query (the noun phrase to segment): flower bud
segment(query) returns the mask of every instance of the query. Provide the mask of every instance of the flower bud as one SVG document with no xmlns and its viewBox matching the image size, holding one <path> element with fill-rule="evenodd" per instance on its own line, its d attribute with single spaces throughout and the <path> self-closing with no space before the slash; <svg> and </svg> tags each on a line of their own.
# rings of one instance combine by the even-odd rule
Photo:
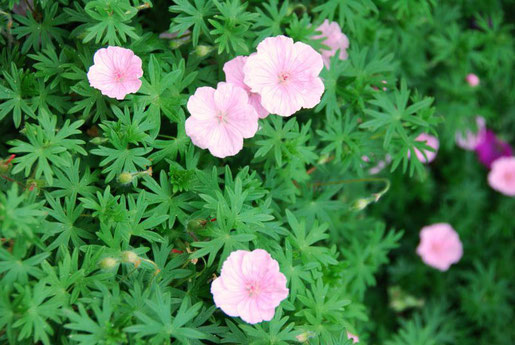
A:
<svg viewBox="0 0 515 345">
<path fill-rule="evenodd" d="M 100 268 L 107 270 L 114 268 L 118 263 L 118 260 L 114 258 L 110 257 L 105 257 L 107 258 L 102 259 L 99 263 Z"/>
<path fill-rule="evenodd" d="M 353 202 L 351 206 L 351 210 L 358 211 L 360 211 L 366 208 L 371 202 L 370 198 L 360 198 Z"/>
<path fill-rule="evenodd" d="M 132 173 L 126 172 L 122 172 L 118 177 L 118 182 L 125 185 L 125 184 L 129 184 L 133 181 L 134 177 Z"/>
<path fill-rule="evenodd" d="M 187 225 L 187 230 L 193 232 L 203 229 L 206 226 L 207 222 L 206 220 L 200 219 L 192 219 L 194 220 L 190 220 Z"/>
<path fill-rule="evenodd" d="M 296 336 L 297 341 L 303 343 L 307 342 L 308 340 L 309 339 L 315 336 L 315 333 L 311 331 L 306 331 Z"/>
<path fill-rule="evenodd" d="M 95 145 L 99 145 L 107 142 L 108 140 L 108 139 L 103 137 L 97 136 L 90 140 L 91 143 Z"/>
<path fill-rule="evenodd" d="M 127 263 L 132 263 L 137 267 L 140 265 L 141 261 L 141 260 L 137 254 L 131 251 L 123 251 L 121 255 L 122 262 Z"/>
<path fill-rule="evenodd" d="M 214 48 L 210 46 L 204 45 L 198 45 L 195 50 L 195 53 L 200 57 L 204 57 L 211 53 L 211 52 Z"/>
</svg>

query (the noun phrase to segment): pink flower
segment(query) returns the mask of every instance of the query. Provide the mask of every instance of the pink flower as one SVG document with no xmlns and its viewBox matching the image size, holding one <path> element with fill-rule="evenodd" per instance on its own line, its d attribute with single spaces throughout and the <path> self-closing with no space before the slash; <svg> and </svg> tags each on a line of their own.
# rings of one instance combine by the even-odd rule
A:
<svg viewBox="0 0 515 345">
<path fill-rule="evenodd" d="M 458 235 L 449 223 L 438 223 L 424 227 L 423 227 L 420 233 L 420 243 L 416 250 L 417 253 L 427 265 L 431 266 L 439 270 L 444 271 L 448 270 L 451 264 L 457 263 L 462 256 L 463 251 L 461 242 Z"/>
<path fill-rule="evenodd" d="M 415 148 L 415 152 L 418 159 L 423 163 L 428 163 L 432 162 L 435 158 L 436 157 L 439 146 L 439 142 L 437 138 L 431 135 L 424 133 L 420 133 L 415 140 L 421 142 L 425 142 L 426 145 L 434 149 L 435 151 L 433 152 L 428 150 L 424 150 L 425 156 L 425 158 L 422 152 Z M 410 153 L 408 151 L 408 157 Z"/>
<path fill-rule="evenodd" d="M 250 104 L 245 90 L 232 84 L 220 82 L 216 90 L 210 87 L 201 87 L 196 90 L 195 94 L 190 97 L 187 104 L 187 108 L 191 115 L 186 121 L 185 126 L 186 133 L 195 145 L 203 149 L 208 149 L 213 156 L 221 158 L 237 154 L 243 147 L 243 139 L 253 137 L 258 129 L 258 116 L 255 110 Z"/>
<path fill-rule="evenodd" d="M 140 79 L 143 75 L 142 62 L 140 58 L 134 54 L 132 50 L 113 46 L 100 49 L 94 54 L 94 65 L 90 67 L 87 75 L 91 86 L 101 91 L 106 96 L 120 100 L 124 99 L 127 94 L 137 92 L 141 86 L 142 83 Z"/>
<path fill-rule="evenodd" d="M 279 263 L 271 257 L 269 253 L 261 249 L 251 251 L 239 250 L 232 252 L 223 264 L 220 277 L 214 280 L 211 286 L 211 290 L 216 306 L 222 309 L 229 316 L 238 316 L 247 323 L 255 324 L 264 321 L 269 321 L 273 318 L 276 308 L 288 295 L 289 291 L 286 286 L 286 278 L 279 270 Z"/>
<path fill-rule="evenodd" d="M 226 81 L 242 88 L 247 92 L 249 99 L 249 103 L 254 107 L 260 118 L 266 118 L 269 113 L 261 104 L 261 97 L 259 94 L 251 92 L 250 88 L 244 83 L 244 74 L 243 69 L 245 64 L 247 60 L 247 56 L 239 56 L 225 63 L 223 69 L 226 76 Z"/>
<path fill-rule="evenodd" d="M 491 187 L 496 190 L 506 195 L 511 196 L 515 196 L 515 157 L 502 157 L 495 160 L 492 164 L 491 169 L 488 175 L 488 182 Z"/>
<path fill-rule="evenodd" d="M 359 341 L 359 337 L 353 334 L 348 331 L 347 332 L 347 338 L 353 340 L 353 343 L 358 343 Z"/>
<path fill-rule="evenodd" d="M 283 116 L 290 116 L 302 108 L 312 108 L 318 104 L 324 91 L 324 85 L 319 76 L 323 66 L 322 56 L 307 44 L 300 42 L 294 43 L 292 39 L 281 35 L 281 36 L 265 38 L 257 47 L 257 53 L 248 57 L 244 69 L 244 83 L 250 87 L 252 92 L 258 93 L 261 97 L 261 104 L 268 112 Z"/>
<path fill-rule="evenodd" d="M 349 46 L 349 41 L 346 35 L 342 33 L 340 26 L 335 22 L 330 22 L 327 19 L 316 29 L 323 34 L 312 37 L 315 39 L 325 38 L 322 43 L 329 48 L 324 48 L 321 52 L 325 66 L 329 69 L 330 65 L 330 58 L 335 55 L 339 49 L 339 57 L 342 61 L 348 58 L 347 49 Z"/>
<path fill-rule="evenodd" d="M 479 85 L 480 81 L 479 77 L 476 75 L 471 73 L 467 75 L 466 78 L 467 83 L 472 87 L 475 87 Z"/>
<path fill-rule="evenodd" d="M 470 150 L 470 151 L 474 150 L 483 139 L 485 135 L 486 131 L 486 125 L 484 117 L 476 116 L 476 123 L 477 131 L 473 132 L 469 130 L 466 131 L 464 136 L 460 133 L 456 133 L 455 139 L 458 146 L 466 150 Z"/>
</svg>

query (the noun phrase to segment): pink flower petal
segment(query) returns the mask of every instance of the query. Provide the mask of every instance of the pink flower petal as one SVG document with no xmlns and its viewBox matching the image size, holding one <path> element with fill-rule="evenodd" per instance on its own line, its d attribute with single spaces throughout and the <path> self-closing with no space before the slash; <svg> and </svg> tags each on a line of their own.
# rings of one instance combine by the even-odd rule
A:
<svg viewBox="0 0 515 345">
<path fill-rule="evenodd" d="M 503 157 L 499 158 L 492 163 L 491 169 L 488 175 L 488 183 L 493 189 L 498 191 L 508 196 L 515 196 L 515 157 Z"/>
<path fill-rule="evenodd" d="M 463 252 L 462 245 L 458 235 L 452 227 L 446 223 L 438 223 L 422 228 L 420 235 L 420 242 L 416 250 L 417 253 L 426 264 L 442 271 L 447 271 L 451 264 L 457 263 L 461 259 Z"/>
</svg>

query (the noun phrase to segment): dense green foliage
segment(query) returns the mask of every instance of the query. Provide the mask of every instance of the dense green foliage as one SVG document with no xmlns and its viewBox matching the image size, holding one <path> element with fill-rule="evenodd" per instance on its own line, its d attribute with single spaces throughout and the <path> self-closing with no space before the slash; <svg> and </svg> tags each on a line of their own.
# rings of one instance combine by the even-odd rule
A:
<svg viewBox="0 0 515 345">
<path fill-rule="evenodd" d="M 473 153 L 454 147 L 455 133 L 472 127 L 477 113 L 486 118 L 488 126 L 509 142 L 515 143 L 513 28 L 504 21 L 515 9 L 511 1 L 365 0 L 278 1 L 202 0 L 146 1 L 134 0 L 22 0 L 26 14 L 13 14 L 17 0 L 0 0 L 0 344 L 29 344 L 295 344 L 301 334 L 309 335 L 308 344 L 335 345 L 351 344 L 345 332 L 358 334 L 361 344 L 420 345 L 514 344 L 514 226 L 515 200 L 491 190 L 486 183 L 487 170 L 478 163 Z M 337 21 L 350 41 L 348 60 L 332 59 L 330 69 L 322 72 L 326 90 L 319 106 L 285 119 L 274 115 L 260 121 L 261 128 L 237 156 L 221 160 L 194 146 L 185 133 L 186 101 L 196 88 L 223 80 L 222 64 L 237 55 L 249 55 L 263 38 L 283 34 L 319 49 L 322 43 L 312 38 L 323 19 Z M 262 248 L 271 253 L 288 279 L 289 296 L 276 311 L 274 320 L 252 326 L 215 308 L 208 286 L 232 250 Z M 132 49 L 143 61 L 143 86 L 123 101 L 108 98 L 89 85 L 86 73 L 97 49 L 112 44 Z M 420 227 L 437 222 L 451 222 L 464 244 L 464 257 L 444 273 L 424 265 L 415 253 Z M 414 139 L 422 132 L 438 135 L 441 145 L 436 161 L 426 166 L 415 158 L 413 149 L 427 147 Z M 367 172 L 388 154 L 392 163 L 373 179 Z M 464 80 L 468 72 L 481 76 L 481 86 L 472 89 Z M 176 35 L 158 38 L 165 31 Z"/>
</svg>

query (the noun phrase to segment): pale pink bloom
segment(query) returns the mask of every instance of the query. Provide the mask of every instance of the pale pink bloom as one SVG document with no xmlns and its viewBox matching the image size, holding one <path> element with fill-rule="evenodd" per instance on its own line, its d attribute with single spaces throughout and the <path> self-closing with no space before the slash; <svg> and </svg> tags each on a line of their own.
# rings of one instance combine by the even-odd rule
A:
<svg viewBox="0 0 515 345">
<path fill-rule="evenodd" d="M 420 242 L 416 250 L 417 253 L 427 265 L 431 266 L 439 270 L 444 271 L 448 270 L 451 264 L 457 263 L 462 256 L 463 252 L 462 245 L 458 235 L 451 225 L 446 223 L 438 223 L 424 227 L 423 227 L 420 233 Z"/>
<path fill-rule="evenodd" d="M 216 90 L 211 87 L 199 87 L 188 100 L 187 108 L 191 115 L 185 122 L 186 133 L 195 145 L 203 149 L 208 149 L 213 156 L 221 158 L 237 154 L 243 147 L 243 139 L 253 137 L 258 129 L 258 116 L 255 110 L 249 103 L 246 91 L 239 87 L 229 83 L 222 82 L 217 85 Z"/>
<path fill-rule="evenodd" d="M 467 75 L 466 78 L 467 83 L 472 87 L 475 87 L 479 85 L 480 81 L 479 77 L 476 75 L 471 73 Z"/>
<path fill-rule="evenodd" d="M 335 22 L 330 22 L 326 19 L 317 29 L 322 34 L 313 37 L 314 39 L 325 38 L 322 42 L 328 48 L 323 48 L 321 52 L 325 66 L 328 68 L 330 67 L 330 58 L 334 56 L 338 50 L 339 52 L 339 57 L 342 61 L 348 58 L 347 50 L 349 46 L 349 41 L 346 35 L 342 33 L 340 26 Z"/>
<path fill-rule="evenodd" d="M 261 249 L 251 251 L 239 250 L 232 252 L 223 264 L 220 276 L 214 280 L 211 286 L 211 290 L 216 306 L 220 308 L 228 315 L 234 317 L 238 316 L 247 323 L 253 324 L 272 319 L 275 313 L 275 309 L 288 295 L 289 291 L 286 286 L 287 281 L 285 276 L 280 272 L 278 262 L 271 257 L 269 253 Z"/>
<path fill-rule="evenodd" d="M 488 182 L 491 187 L 496 190 L 506 195 L 511 196 L 515 196 L 515 157 L 503 157 L 499 158 L 492 163 L 491 169 L 488 175 Z"/>
<path fill-rule="evenodd" d="M 257 47 L 257 53 L 248 57 L 244 69 L 244 83 L 250 87 L 252 92 L 257 93 L 261 96 L 261 104 L 268 112 L 282 116 L 290 116 L 302 108 L 312 108 L 318 104 L 324 91 L 324 85 L 319 75 L 323 67 L 322 56 L 307 44 L 300 42 L 295 42 L 290 38 L 283 35 L 264 39 Z"/>
<path fill-rule="evenodd" d="M 250 88 L 244 83 L 244 74 L 243 69 L 246 62 L 247 58 L 246 56 L 239 56 L 225 63 L 223 68 L 226 78 L 226 82 L 234 84 L 244 89 L 248 93 L 249 99 L 249 103 L 254 107 L 260 118 L 266 118 L 269 113 L 261 104 L 261 97 L 259 94 L 251 92 Z"/>
<path fill-rule="evenodd" d="M 358 343 L 359 341 L 359 337 L 353 334 L 348 331 L 347 332 L 347 338 L 353 340 L 353 343 Z"/>
<path fill-rule="evenodd" d="M 439 147 L 439 140 L 435 137 L 431 135 L 424 133 L 420 133 L 415 140 L 421 142 L 425 142 L 426 145 L 434 149 L 434 152 L 428 150 L 424 150 L 425 156 L 422 152 L 415 148 L 415 152 L 418 159 L 423 163 L 428 163 L 432 162 L 435 158 L 437 154 Z M 408 152 L 408 156 L 411 154 Z"/>
<path fill-rule="evenodd" d="M 470 150 L 470 151 L 474 150 L 483 139 L 485 135 L 486 131 L 486 123 L 484 118 L 480 116 L 476 116 L 476 131 L 467 130 L 464 135 L 458 132 L 455 137 L 456 142 L 458 146 L 466 150 Z"/>
<path fill-rule="evenodd" d="M 141 86 L 142 83 L 140 79 L 143 74 L 141 59 L 135 55 L 133 51 L 129 49 L 112 46 L 100 49 L 94 54 L 94 65 L 90 67 L 87 76 L 91 86 L 100 90 L 103 95 L 120 100 L 124 99 L 127 94 L 137 92 Z"/>
</svg>

